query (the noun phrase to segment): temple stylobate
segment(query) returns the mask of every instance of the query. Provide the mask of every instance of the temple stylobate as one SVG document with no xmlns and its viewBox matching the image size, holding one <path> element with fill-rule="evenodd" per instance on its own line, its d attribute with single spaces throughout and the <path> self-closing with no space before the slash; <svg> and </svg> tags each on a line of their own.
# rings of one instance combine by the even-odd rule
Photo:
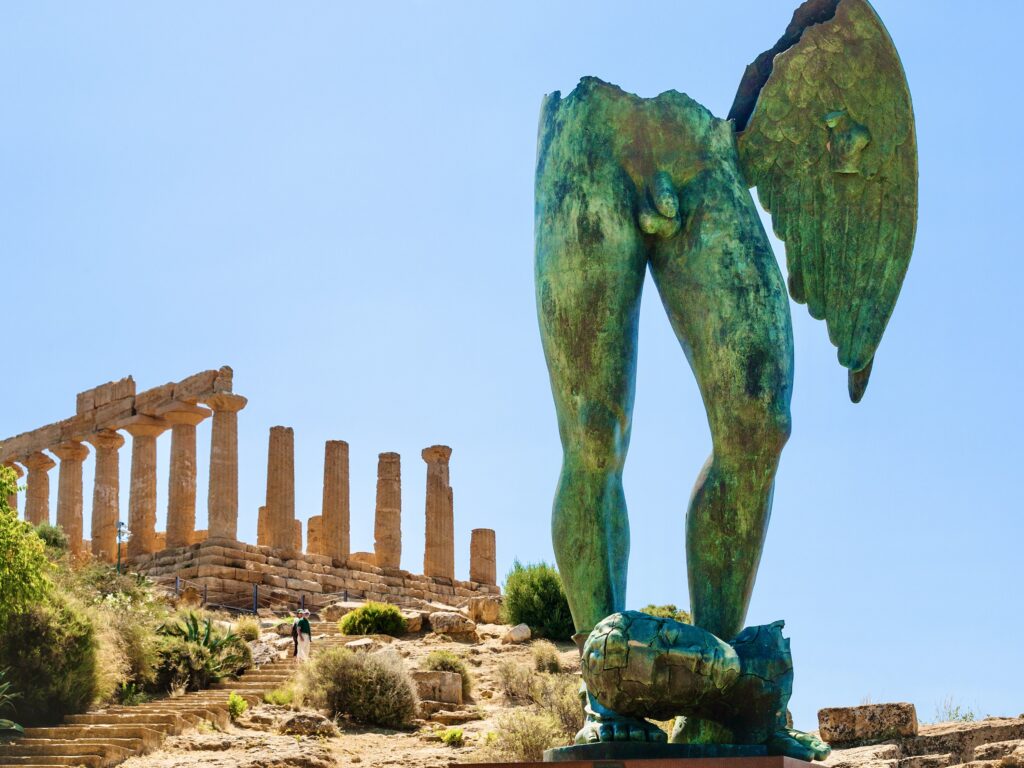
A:
<svg viewBox="0 0 1024 768">
<path fill-rule="evenodd" d="M 132 534 L 122 555 L 138 570 L 153 576 L 196 580 L 220 599 L 232 600 L 262 585 L 290 600 L 300 593 L 328 592 L 333 587 L 374 599 L 413 597 L 429 600 L 497 593 L 494 530 L 481 528 L 471 531 L 469 582 L 455 580 L 455 521 L 449 467 L 451 447 L 432 445 L 421 452 L 426 465 L 425 533 L 423 575 L 414 575 L 401 569 L 402 539 L 401 461 L 397 452 L 379 454 L 373 552 L 350 551 L 349 444 L 340 440 L 327 440 L 324 451 L 323 502 L 320 514 L 308 516 L 304 549 L 302 524 L 295 512 L 295 433 L 290 427 L 274 426 L 269 431 L 265 504 L 258 509 L 256 546 L 238 541 L 238 415 L 248 400 L 233 391 L 233 370 L 227 366 L 139 392 L 131 376 L 79 393 L 74 417 L 0 441 L 0 464 L 11 467 L 25 483 L 25 519 L 35 525 L 51 521 L 49 471 L 59 465 L 55 520 L 68 537 L 70 550 L 113 562 L 117 557 L 117 528 L 121 510 L 120 451 L 131 437 L 127 524 Z M 197 425 L 211 418 L 206 530 L 197 530 Z M 157 441 L 166 434 L 171 438 L 165 531 L 158 531 Z M 95 462 L 89 541 L 84 539 L 83 463 L 92 448 Z M 8 501 L 16 508 L 18 499 L 15 493 Z"/>
</svg>

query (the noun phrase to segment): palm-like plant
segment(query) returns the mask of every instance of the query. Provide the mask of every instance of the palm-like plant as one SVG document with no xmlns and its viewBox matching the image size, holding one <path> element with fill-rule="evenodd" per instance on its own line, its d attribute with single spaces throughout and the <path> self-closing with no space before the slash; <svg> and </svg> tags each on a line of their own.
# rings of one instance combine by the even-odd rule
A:
<svg viewBox="0 0 1024 768">
<path fill-rule="evenodd" d="M 207 617 L 202 619 L 193 612 L 188 612 L 180 620 L 166 623 L 159 628 L 159 633 L 169 637 L 179 638 L 185 642 L 200 647 L 204 652 L 196 655 L 201 665 L 201 669 L 194 669 L 194 678 L 191 687 L 204 687 L 211 682 L 216 682 L 226 677 L 237 675 L 249 666 L 251 658 L 247 645 L 243 639 L 233 632 L 218 630 L 211 619 Z"/>
<path fill-rule="evenodd" d="M 11 684 L 3 679 L 5 677 L 7 670 L 0 668 L 0 712 L 7 710 L 14 711 L 14 700 L 21 695 L 11 690 Z M 23 730 L 22 726 L 10 720 L 0 718 L 0 736 L 7 736 L 13 734 L 23 734 Z"/>
</svg>

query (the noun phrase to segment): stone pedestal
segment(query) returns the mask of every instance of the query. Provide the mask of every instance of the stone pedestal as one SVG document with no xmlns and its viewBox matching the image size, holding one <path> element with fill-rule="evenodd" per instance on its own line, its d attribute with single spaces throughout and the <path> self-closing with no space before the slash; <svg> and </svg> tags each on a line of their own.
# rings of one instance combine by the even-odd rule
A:
<svg viewBox="0 0 1024 768">
<path fill-rule="evenodd" d="M 121 426 L 132 436 L 132 455 L 128 523 L 131 536 L 127 544 L 127 557 L 132 558 L 156 551 L 156 520 L 157 514 L 156 463 L 157 459 L 156 440 L 170 425 L 162 420 L 145 416 L 134 416 Z"/>
<path fill-rule="evenodd" d="M 493 585 L 497 583 L 496 574 L 496 541 L 495 530 L 481 528 L 472 530 L 471 535 L 470 568 L 470 581 Z"/>
<path fill-rule="evenodd" d="M 374 546 L 375 562 L 379 567 L 400 568 L 402 542 L 401 537 L 401 475 L 400 454 L 391 452 L 379 453 L 376 498 L 375 529 L 375 541 Z"/>
<path fill-rule="evenodd" d="M 83 546 L 83 461 L 88 455 L 88 449 L 81 442 L 69 441 L 50 450 L 60 459 L 57 510 L 57 524 L 67 536 L 69 549 L 73 553 L 81 553 Z"/>
<path fill-rule="evenodd" d="M 323 550 L 322 523 L 323 519 L 321 515 L 310 517 L 307 522 L 307 532 L 306 553 L 320 555 L 325 554 Z"/>
<path fill-rule="evenodd" d="M 294 549 L 295 543 L 294 472 L 294 434 L 291 428 L 280 426 L 270 428 L 268 451 L 268 461 L 266 497 L 268 545 L 272 547 L 287 550 Z M 299 538 L 301 541 L 301 523 L 299 529 Z"/>
<path fill-rule="evenodd" d="M 16 490 L 8 496 L 8 505 L 16 514 L 18 506 L 18 497 Z M 15 473 L 18 480 L 24 476 L 24 472 L 20 466 L 13 462 L 5 462 L 4 466 L 11 468 Z"/>
<path fill-rule="evenodd" d="M 422 450 L 421 456 L 427 464 L 426 499 L 426 535 L 424 561 L 424 574 L 428 576 L 454 579 L 454 526 L 452 496 L 449 478 L 449 461 L 452 449 L 446 446 L 435 445 Z"/>
<path fill-rule="evenodd" d="M 116 558 L 116 530 L 119 517 L 119 450 L 124 444 L 125 438 L 113 430 L 104 430 L 89 436 L 88 441 L 94 446 L 95 458 L 95 472 L 92 507 L 91 530 L 91 546 L 93 555 L 106 562 L 114 562 Z"/>
<path fill-rule="evenodd" d="M 56 466 L 56 462 L 47 454 L 40 452 L 29 454 L 21 463 L 27 468 L 26 497 L 24 519 L 35 526 L 49 521 L 49 484 L 48 471 Z"/>
<path fill-rule="evenodd" d="M 213 410 L 208 497 L 208 537 L 237 539 L 238 495 L 238 458 L 237 413 L 248 403 L 244 396 L 224 392 L 206 396 L 202 402 Z"/>
<path fill-rule="evenodd" d="M 212 412 L 208 409 L 176 401 L 160 409 L 158 414 L 172 425 L 170 468 L 168 479 L 168 499 L 166 537 L 166 547 L 180 547 L 190 544 L 195 528 L 197 467 L 196 462 L 196 426 Z"/>
<path fill-rule="evenodd" d="M 326 441 L 325 452 L 320 554 L 341 560 L 347 557 L 350 551 L 350 506 L 349 483 L 349 445 L 343 441 Z"/>
<path fill-rule="evenodd" d="M 622 741 L 569 746 L 545 750 L 543 762 L 489 764 L 489 768 L 514 765 L 518 768 L 533 768 L 558 763 L 576 768 L 672 768 L 810 768 L 811 763 L 789 757 L 767 755 L 767 747 L 752 745 L 709 744 L 672 744 Z M 468 763 L 464 768 L 483 768 L 483 764 Z"/>
</svg>

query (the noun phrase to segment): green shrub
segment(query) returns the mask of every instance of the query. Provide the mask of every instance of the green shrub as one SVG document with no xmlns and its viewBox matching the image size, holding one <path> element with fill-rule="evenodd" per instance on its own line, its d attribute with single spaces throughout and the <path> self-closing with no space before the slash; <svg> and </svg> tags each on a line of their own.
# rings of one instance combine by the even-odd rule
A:
<svg viewBox="0 0 1024 768">
<path fill-rule="evenodd" d="M 65 553 L 68 549 L 69 541 L 67 536 L 61 527 L 51 524 L 46 521 L 35 526 L 35 532 L 44 543 L 46 547 L 54 553 Z"/>
<path fill-rule="evenodd" d="M 958 722 L 974 722 L 977 718 L 976 714 L 970 706 L 962 706 L 954 700 L 953 696 L 948 696 L 937 703 L 935 713 L 935 723 Z"/>
<path fill-rule="evenodd" d="M 29 524 L 18 520 L 16 512 L 9 507 L 8 496 L 16 491 L 16 475 L 10 467 L 0 467 L 0 638 L 7 634 L 7 623 L 14 615 L 24 613 L 43 600 L 50 589 L 50 583 L 47 577 L 52 568 L 46 556 L 44 543 Z"/>
<path fill-rule="evenodd" d="M 236 634 L 218 629 L 209 617 L 202 618 L 194 612 L 186 611 L 180 617 L 161 626 L 159 631 L 163 638 L 158 651 L 157 685 L 166 690 L 183 689 L 192 691 L 208 687 L 211 683 L 240 674 L 252 665 L 251 651 L 247 643 Z"/>
<path fill-rule="evenodd" d="M 574 628 L 568 604 L 559 575 L 553 566 L 541 563 L 524 566 L 516 560 L 505 581 L 505 594 L 502 611 L 504 622 L 513 625 L 523 623 L 529 626 L 534 636 L 559 640 L 567 640 L 574 634 Z"/>
<path fill-rule="evenodd" d="M 530 698 L 539 709 L 549 715 L 554 723 L 559 727 L 564 744 L 573 744 L 577 732 L 584 726 L 584 713 L 580 693 L 580 678 L 574 674 L 541 674 L 534 677 L 530 692 Z"/>
<path fill-rule="evenodd" d="M 539 672 L 558 673 L 562 671 L 561 666 L 560 655 L 554 644 L 546 640 L 539 640 L 532 644 L 531 649 L 535 670 Z"/>
<path fill-rule="evenodd" d="M 530 699 L 531 689 L 534 673 L 530 666 L 510 660 L 503 660 L 498 663 L 496 671 L 499 684 L 504 695 L 508 700 L 516 702 L 526 701 Z"/>
<path fill-rule="evenodd" d="M 342 634 L 353 635 L 385 634 L 399 638 L 407 632 L 407 622 L 398 607 L 387 603 L 367 602 L 365 605 L 348 613 L 341 618 L 338 625 Z"/>
<path fill-rule="evenodd" d="M 17 707 L 18 720 L 26 725 L 41 725 L 59 722 L 64 715 L 84 711 L 96 698 L 99 687 L 96 632 L 84 611 L 67 598 L 56 592 L 50 599 L 32 606 L 25 612 L 12 617 L 6 630 L 0 637 L 0 667 L 7 667 L 9 682 L 20 694 Z"/>
<path fill-rule="evenodd" d="M 692 619 L 691 615 L 688 611 L 678 608 L 673 604 L 657 605 L 650 604 L 640 609 L 640 612 L 656 617 L 665 618 L 670 618 L 682 623 L 692 624 Z"/>
<path fill-rule="evenodd" d="M 116 695 L 116 700 L 120 705 L 127 706 L 135 706 L 150 701 L 152 697 L 137 685 L 129 682 L 121 684 Z"/>
<path fill-rule="evenodd" d="M 489 733 L 486 745 L 473 756 L 479 756 L 481 762 L 541 762 L 546 749 L 564 745 L 564 740 L 558 726 L 550 715 L 526 709 L 516 709 L 499 717 L 497 721 L 498 732 L 494 738 Z"/>
<path fill-rule="evenodd" d="M 444 730 L 440 735 L 441 740 L 447 747 L 458 748 L 464 746 L 465 742 L 464 734 L 461 728 L 454 727 Z"/>
<path fill-rule="evenodd" d="M 231 721 L 236 721 L 248 708 L 248 704 L 247 700 L 235 692 L 230 692 L 228 699 L 228 710 Z"/>
<path fill-rule="evenodd" d="M 244 640 L 250 642 L 259 640 L 261 632 L 261 627 L 259 619 L 255 617 L 243 616 L 235 620 L 233 627 L 233 631 Z"/>
<path fill-rule="evenodd" d="M 291 685 L 275 689 L 264 694 L 263 700 L 267 703 L 282 706 L 291 706 L 294 699 L 294 690 Z"/>
<path fill-rule="evenodd" d="M 0 713 L 7 711 L 14 712 L 15 708 L 14 701 L 21 696 L 17 692 L 13 691 L 10 682 L 5 681 L 7 669 L 0 669 Z M 22 726 L 8 719 L 0 718 L 0 737 L 23 734 L 23 730 Z"/>
<path fill-rule="evenodd" d="M 462 697 L 467 700 L 472 692 L 473 681 L 472 676 L 462 658 L 453 652 L 439 649 L 430 652 L 423 663 L 424 670 L 456 672 L 461 676 Z"/>
<path fill-rule="evenodd" d="M 353 652 L 343 648 L 334 648 L 321 653 L 304 666 L 301 675 L 302 702 L 315 708 L 328 710 L 331 716 L 347 715 L 355 722 L 394 728 L 407 727 L 416 715 L 418 702 L 414 684 L 400 656 L 391 650 L 370 654 Z"/>
</svg>

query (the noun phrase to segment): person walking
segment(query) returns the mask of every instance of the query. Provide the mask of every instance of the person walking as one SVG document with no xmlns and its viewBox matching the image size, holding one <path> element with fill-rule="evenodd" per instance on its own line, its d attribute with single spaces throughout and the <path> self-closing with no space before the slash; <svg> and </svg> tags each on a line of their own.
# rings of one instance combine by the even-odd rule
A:
<svg viewBox="0 0 1024 768">
<path fill-rule="evenodd" d="M 309 621 L 310 610 L 302 610 L 296 623 L 297 637 L 297 658 L 301 661 L 305 661 L 309 659 L 311 644 L 311 629 Z"/>
</svg>

